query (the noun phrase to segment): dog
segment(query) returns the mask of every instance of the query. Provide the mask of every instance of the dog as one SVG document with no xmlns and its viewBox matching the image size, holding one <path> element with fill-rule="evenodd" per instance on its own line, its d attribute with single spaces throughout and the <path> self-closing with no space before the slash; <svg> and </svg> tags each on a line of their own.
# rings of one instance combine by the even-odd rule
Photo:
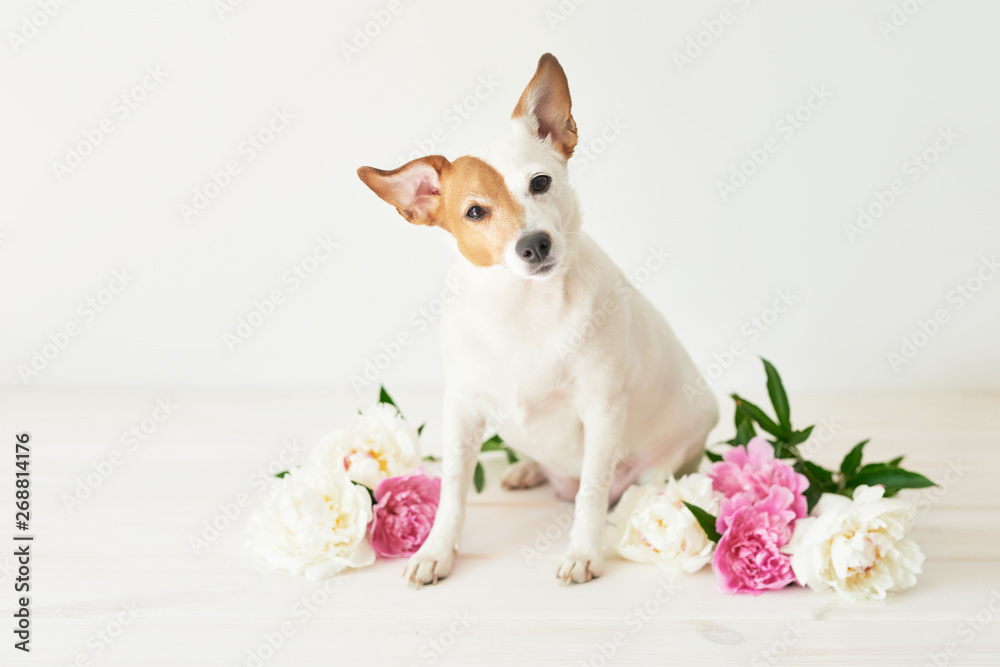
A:
<svg viewBox="0 0 1000 667">
<path fill-rule="evenodd" d="M 608 508 L 632 482 L 658 481 L 696 468 L 718 417 L 717 402 L 709 391 L 684 391 L 705 386 L 700 373 L 662 315 L 632 284 L 592 238 L 581 230 L 580 206 L 568 180 L 567 164 L 579 139 L 566 76 L 555 56 L 545 54 L 511 114 L 513 133 L 453 162 L 440 155 L 421 157 L 390 171 L 366 167 L 358 169 L 360 180 L 412 224 L 438 227 L 448 232 L 460 255 L 456 276 L 466 287 L 442 316 L 440 337 L 445 374 L 442 492 L 435 522 L 424 544 L 409 560 L 403 576 L 412 587 L 436 583 L 451 573 L 463 524 L 467 496 L 485 431 L 490 427 L 524 458 L 506 471 L 502 484 L 508 488 L 527 488 L 549 481 L 561 498 L 576 500 L 568 550 L 556 572 L 562 582 L 584 583 L 603 574 L 603 538 Z"/>
</svg>

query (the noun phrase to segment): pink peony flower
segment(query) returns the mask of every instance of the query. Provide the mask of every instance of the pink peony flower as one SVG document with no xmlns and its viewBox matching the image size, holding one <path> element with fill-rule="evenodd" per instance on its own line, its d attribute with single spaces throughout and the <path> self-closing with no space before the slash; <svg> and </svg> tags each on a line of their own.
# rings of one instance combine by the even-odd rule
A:
<svg viewBox="0 0 1000 667">
<path fill-rule="evenodd" d="M 791 466 L 774 456 L 773 447 L 764 438 L 754 436 L 746 446 L 736 446 L 723 453 L 723 460 L 713 464 L 707 474 L 713 480 L 713 488 L 725 495 L 720 511 L 717 531 L 723 532 L 723 516 L 734 512 L 745 504 L 761 501 L 768 496 L 772 487 L 781 487 L 789 490 L 793 498 L 792 508 L 795 519 L 807 516 L 807 500 L 803 494 L 809 484 L 805 476 L 795 472 Z M 737 500 L 737 495 L 744 496 Z"/>
<path fill-rule="evenodd" d="M 796 501 L 794 494 L 785 487 L 773 486 L 764 500 L 752 501 L 748 494 L 739 494 L 739 499 L 734 498 L 734 509 L 726 516 L 724 533 L 717 545 L 713 560 L 713 570 L 717 573 L 719 589 L 726 594 L 747 593 L 758 595 L 765 590 L 780 589 L 795 581 L 788 554 L 782 553 L 781 549 L 789 542 L 792 532 L 790 525 L 795 519 L 795 510 L 791 508 Z"/>
<path fill-rule="evenodd" d="M 376 502 L 373 508 L 373 519 L 369 526 L 371 544 L 378 557 L 399 557 L 412 555 L 424 542 L 432 527 L 438 506 L 440 495 L 441 479 L 417 473 L 389 478 L 380 482 L 374 493 Z"/>
</svg>

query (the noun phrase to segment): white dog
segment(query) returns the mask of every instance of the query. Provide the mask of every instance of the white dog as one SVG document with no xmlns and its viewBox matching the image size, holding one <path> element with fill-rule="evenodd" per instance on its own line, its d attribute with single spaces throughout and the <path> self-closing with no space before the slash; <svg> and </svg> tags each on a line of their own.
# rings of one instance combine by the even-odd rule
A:
<svg viewBox="0 0 1000 667">
<path fill-rule="evenodd" d="M 502 484 L 508 488 L 526 488 L 550 480 L 561 497 L 576 500 L 569 547 L 556 575 L 565 582 L 585 582 L 603 573 L 602 540 L 608 506 L 634 481 L 658 481 L 696 466 L 718 417 L 716 399 L 708 392 L 692 393 L 689 401 L 681 388 L 699 386 L 700 374 L 663 317 L 629 282 L 599 246 L 582 231 L 578 202 L 568 183 L 567 163 L 578 140 L 565 73 L 555 57 L 546 53 L 512 113 L 513 135 L 494 142 L 478 153 L 451 161 L 440 155 L 419 158 L 389 172 L 364 166 L 357 171 L 363 182 L 411 223 L 443 228 L 458 243 L 460 280 L 468 286 L 443 315 L 441 337 L 446 379 L 443 427 L 443 484 L 436 521 L 425 543 L 409 561 L 404 575 L 411 585 L 434 583 L 451 572 L 464 519 L 466 499 L 485 428 L 490 425 L 512 447 L 531 458 L 508 469 Z"/>
</svg>

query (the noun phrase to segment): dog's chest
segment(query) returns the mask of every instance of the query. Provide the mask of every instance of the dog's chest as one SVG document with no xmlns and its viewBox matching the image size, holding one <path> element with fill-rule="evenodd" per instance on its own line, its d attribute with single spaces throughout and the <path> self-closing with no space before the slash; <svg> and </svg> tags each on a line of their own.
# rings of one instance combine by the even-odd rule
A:
<svg viewBox="0 0 1000 667">
<path fill-rule="evenodd" d="M 572 474 L 582 457 L 582 429 L 577 411 L 577 394 L 581 389 L 574 363 L 573 333 L 564 310 L 549 302 L 528 302 L 514 305 L 502 304 L 471 294 L 466 308 L 456 309 L 442 330 L 442 343 L 449 383 L 465 387 L 487 406 L 487 424 L 516 449 L 549 466 Z"/>
<path fill-rule="evenodd" d="M 536 297 L 518 298 L 518 294 L 508 294 L 501 290 L 484 292 L 471 291 L 446 314 L 442 324 L 441 341 L 449 382 L 456 381 L 480 388 L 493 388 L 493 393 L 505 397 L 516 397 L 519 402 L 534 403 L 545 399 L 567 381 L 573 360 L 568 352 L 567 341 L 572 337 L 567 324 L 566 308 L 564 302 Z"/>
<path fill-rule="evenodd" d="M 561 461 L 566 462 L 582 457 L 582 427 L 572 385 L 564 384 L 546 392 L 539 389 L 522 387 L 507 395 L 495 397 L 495 422 L 490 425 L 511 445 L 535 459 L 552 466 Z"/>
</svg>

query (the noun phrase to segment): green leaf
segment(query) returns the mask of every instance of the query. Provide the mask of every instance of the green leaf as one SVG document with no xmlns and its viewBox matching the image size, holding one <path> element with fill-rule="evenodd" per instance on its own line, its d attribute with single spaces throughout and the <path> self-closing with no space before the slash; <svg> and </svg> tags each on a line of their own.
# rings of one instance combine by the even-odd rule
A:
<svg viewBox="0 0 1000 667">
<path fill-rule="evenodd" d="M 823 494 L 823 490 L 819 488 L 815 488 L 811 483 L 810 486 L 805 490 L 804 495 L 807 500 L 807 511 L 810 513 Z"/>
<path fill-rule="evenodd" d="M 495 435 L 482 443 L 481 447 L 481 451 L 493 451 L 502 450 L 505 446 L 503 441 L 499 435 Z"/>
<path fill-rule="evenodd" d="M 737 432 L 737 439 L 740 445 L 744 445 L 748 444 L 752 438 L 756 436 L 756 431 L 753 425 L 753 422 L 747 420 L 742 423 L 740 428 Z"/>
<path fill-rule="evenodd" d="M 722 456 L 706 449 L 705 454 L 706 458 L 711 462 L 717 462 L 722 460 Z"/>
<path fill-rule="evenodd" d="M 753 422 L 745 412 L 736 409 L 734 420 L 736 428 L 736 442 L 732 444 L 746 445 L 756 434 L 756 430 Z"/>
<path fill-rule="evenodd" d="M 473 481 L 477 493 L 481 493 L 485 484 L 485 473 L 481 463 L 477 461 L 474 473 Z"/>
<path fill-rule="evenodd" d="M 275 474 L 274 477 L 281 479 L 282 478 L 289 474 L 289 470 L 287 470 Z"/>
<path fill-rule="evenodd" d="M 832 472 L 820 466 L 809 461 L 803 460 L 802 463 L 806 471 L 807 476 L 816 480 L 826 488 L 834 485 L 833 476 Z"/>
<path fill-rule="evenodd" d="M 846 480 L 850 480 L 858 471 L 861 465 L 863 454 L 863 449 L 870 440 L 869 438 L 855 445 L 844 458 L 839 469 L 844 475 Z"/>
<path fill-rule="evenodd" d="M 789 458 L 793 456 L 789 450 L 785 447 L 784 443 L 779 440 L 769 440 L 774 450 L 774 454 L 776 458 Z"/>
<path fill-rule="evenodd" d="M 421 459 L 424 461 L 433 462 L 438 460 L 437 456 L 431 455 L 426 455 Z"/>
<path fill-rule="evenodd" d="M 389 394 L 383 385 L 380 385 L 379 403 L 390 405 L 396 409 L 396 412 L 399 417 L 405 420 L 405 418 L 401 410 Z M 426 422 L 417 429 L 418 436 L 422 435 L 422 431 L 426 423 Z M 358 414 L 362 414 L 360 410 Z"/>
<path fill-rule="evenodd" d="M 869 474 L 873 472 L 878 471 L 884 470 L 890 468 L 889 463 L 873 463 L 864 465 L 860 469 L 856 474 Z"/>
<path fill-rule="evenodd" d="M 788 445 L 797 445 L 807 441 L 816 425 L 811 425 L 805 429 L 798 431 L 794 431 L 788 441 Z"/>
<path fill-rule="evenodd" d="M 401 414 L 401 412 L 396 404 L 386 390 L 384 386 L 380 386 L 380 390 L 379 403 L 387 404 L 392 405 L 398 411 L 396 412 Z"/>
<path fill-rule="evenodd" d="M 509 465 L 515 463 L 519 460 L 515 451 L 504 443 L 503 439 L 498 435 L 494 435 L 483 443 L 481 446 L 481 451 L 502 451 L 506 454 Z"/>
<path fill-rule="evenodd" d="M 717 543 L 722 536 L 716 531 L 716 524 L 717 518 L 698 506 L 685 502 L 684 504 L 694 516 L 710 540 Z"/>
<path fill-rule="evenodd" d="M 772 364 L 761 356 L 767 375 L 767 385 L 768 393 L 780 426 L 787 432 L 791 432 L 790 408 L 786 392 L 778 372 Z"/>
<path fill-rule="evenodd" d="M 854 488 L 862 484 L 870 486 L 880 484 L 884 486 L 887 492 L 902 489 L 912 489 L 936 486 L 936 484 L 921 474 L 896 467 L 891 467 L 886 464 L 876 464 L 883 467 L 865 470 L 867 466 L 860 471 L 847 483 L 847 487 Z"/>
<path fill-rule="evenodd" d="M 731 395 L 736 404 L 737 411 L 741 411 L 749 418 L 755 421 L 765 431 L 780 438 L 788 434 L 784 433 L 782 428 L 778 425 L 759 407 L 736 394 Z"/>
<path fill-rule="evenodd" d="M 899 467 L 900 464 L 904 458 L 904 456 L 900 456 L 894 459 L 893 459 L 886 464 L 890 467 Z"/>
<path fill-rule="evenodd" d="M 374 505 L 377 503 L 374 492 L 371 488 L 363 484 L 357 482 L 353 482 L 355 485 L 365 489 L 368 493 L 372 503 Z"/>
<path fill-rule="evenodd" d="M 800 458 L 794 446 L 788 443 L 778 439 L 774 440 L 769 440 L 775 451 L 775 458 L 793 458 L 797 459 Z"/>
<path fill-rule="evenodd" d="M 824 492 L 836 492 L 836 487 L 832 472 L 820 466 L 804 460 L 799 460 L 794 467 L 795 470 L 805 475 L 809 481 L 809 485 L 804 493 L 807 500 L 807 508 L 810 512 Z"/>
</svg>

